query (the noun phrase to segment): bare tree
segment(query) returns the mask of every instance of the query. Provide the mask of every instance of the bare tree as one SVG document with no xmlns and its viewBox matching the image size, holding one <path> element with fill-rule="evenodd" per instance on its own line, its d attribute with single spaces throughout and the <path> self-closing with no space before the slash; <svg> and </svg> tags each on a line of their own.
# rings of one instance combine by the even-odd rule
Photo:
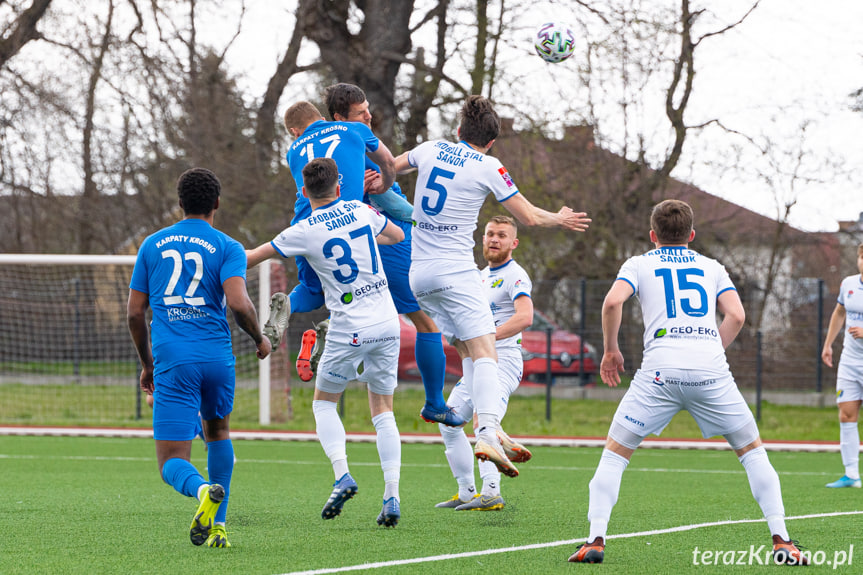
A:
<svg viewBox="0 0 863 575">
<path fill-rule="evenodd" d="M 42 36 L 37 29 L 38 23 L 45 14 L 52 0 L 34 0 L 29 8 L 18 14 L 14 21 L 4 25 L 0 37 L 0 70 L 4 67 L 7 61 L 17 54 L 27 43 Z"/>
</svg>

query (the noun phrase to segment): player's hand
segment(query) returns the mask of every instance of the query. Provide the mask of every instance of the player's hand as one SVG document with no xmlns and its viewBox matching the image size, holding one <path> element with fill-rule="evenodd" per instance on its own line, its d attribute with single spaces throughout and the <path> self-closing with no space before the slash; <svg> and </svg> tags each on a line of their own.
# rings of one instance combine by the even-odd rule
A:
<svg viewBox="0 0 863 575">
<path fill-rule="evenodd" d="M 863 338 L 863 328 L 856 326 L 848 328 L 848 332 L 849 334 L 856 339 L 858 339 Z"/>
<path fill-rule="evenodd" d="M 152 394 L 154 391 L 153 368 L 152 366 L 146 366 L 142 368 L 140 376 L 140 386 L 143 391 L 148 394 Z"/>
<path fill-rule="evenodd" d="M 256 356 L 261 360 L 265 359 L 272 351 L 272 346 L 271 342 L 268 337 L 262 336 L 261 342 L 256 345 Z"/>
<path fill-rule="evenodd" d="M 624 360 L 620 350 L 605 352 L 601 360 L 600 371 L 601 381 L 610 387 L 615 387 L 621 382 L 619 374 L 624 371 Z"/>
<path fill-rule="evenodd" d="M 589 224 L 592 220 L 588 218 L 586 212 L 574 212 L 571 208 L 564 206 L 558 212 L 559 225 L 570 230 L 583 232 L 588 229 Z"/>
<path fill-rule="evenodd" d="M 831 368 L 833 367 L 832 351 L 832 347 L 827 347 L 822 350 L 821 358 L 824 364 Z"/>
<path fill-rule="evenodd" d="M 380 173 L 370 169 L 365 171 L 364 180 L 364 191 L 371 195 L 383 194 L 387 190 L 383 188 L 382 182 L 382 178 Z"/>
</svg>

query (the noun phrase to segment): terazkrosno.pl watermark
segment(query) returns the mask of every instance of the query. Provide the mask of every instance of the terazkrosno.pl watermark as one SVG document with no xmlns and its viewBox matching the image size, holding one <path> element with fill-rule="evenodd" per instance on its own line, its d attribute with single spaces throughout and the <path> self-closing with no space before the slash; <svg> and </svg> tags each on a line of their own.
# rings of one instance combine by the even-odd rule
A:
<svg viewBox="0 0 863 575">
<path fill-rule="evenodd" d="M 693 552 L 693 565 L 768 565 L 774 562 L 772 546 L 764 545 L 757 547 L 751 544 L 748 550 L 732 550 L 700 549 L 696 546 Z M 823 550 L 801 550 L 801 554 L 808 560 L 810 565 L 830 565 L 834 570 L 843 566 L 849 566 L 853 564 L 854 545 L 850 544 L 848 550 L 834 550 L 831 555 Z"/>
</svg>

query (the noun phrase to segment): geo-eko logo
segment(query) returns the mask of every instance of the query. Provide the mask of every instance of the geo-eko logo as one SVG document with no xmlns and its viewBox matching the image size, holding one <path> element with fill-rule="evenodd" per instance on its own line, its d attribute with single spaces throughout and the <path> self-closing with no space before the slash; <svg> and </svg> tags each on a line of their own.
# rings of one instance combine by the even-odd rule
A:
<svg viewBox="0 0 863 575">
<path fill-rule="evenodd" d="M 667 333 L 667 329 L 665 328 L 659 328 L 654 334 L 654 338 L 660 338 L 666 335 Z"/>
</svg>

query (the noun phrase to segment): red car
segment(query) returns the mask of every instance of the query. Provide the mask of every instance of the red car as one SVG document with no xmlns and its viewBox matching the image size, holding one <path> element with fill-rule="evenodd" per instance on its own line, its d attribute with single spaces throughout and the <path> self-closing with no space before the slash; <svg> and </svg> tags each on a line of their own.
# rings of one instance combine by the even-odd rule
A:
<svg viewBox="0 0 863 575">
<path fill-rule="evenodd" d="M 577 378 L 579 374 L 579 353 L 581 341 L 580 336 L 563 330 L 539 311 L 535 311 L 533 325 L 522 333 L 522 354 L 524 359 L 523 382 L 544 383 L 546 376 L 547 337 L 546 328 L 552 327 L 551 356 L 551 369 L 553 381 L 558 377 Z M 399 316 L 401 325 L 401 339 L 398 378 L 402 380 L 421 380 L 416 363 L 414 351 L 417 330 L 406 316 Z M 448 380 L 454 381 L 459 379 L 462 375 L 461 361 L 454 347 L 444 340 L 444 350 L 446 357 L 446 375 Z M 583 347 L 584 359 L 583 384 L 593 381 L 598 371 L 596 349 L 586 342 Z"/>
</svg>

